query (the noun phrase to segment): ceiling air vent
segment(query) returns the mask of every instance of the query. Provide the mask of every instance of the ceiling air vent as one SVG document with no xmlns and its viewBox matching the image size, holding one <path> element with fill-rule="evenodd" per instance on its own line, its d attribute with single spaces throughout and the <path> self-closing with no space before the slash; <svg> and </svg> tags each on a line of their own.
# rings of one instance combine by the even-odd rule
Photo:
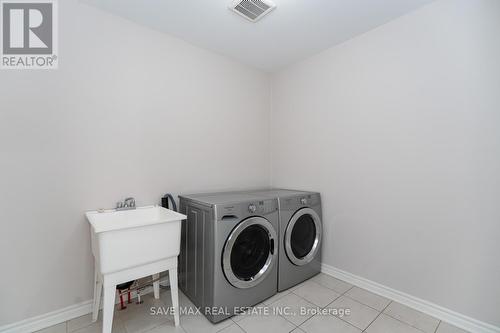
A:
<svg viewBox="0 0 500 333">
<path fill-rule="evenodd" d="M 253 22 L 257 21 L 270 12 L 277 6 L 270 1 L 266 0 L 235 0 L 229 7 L 231 10 Z"/>
</svg>

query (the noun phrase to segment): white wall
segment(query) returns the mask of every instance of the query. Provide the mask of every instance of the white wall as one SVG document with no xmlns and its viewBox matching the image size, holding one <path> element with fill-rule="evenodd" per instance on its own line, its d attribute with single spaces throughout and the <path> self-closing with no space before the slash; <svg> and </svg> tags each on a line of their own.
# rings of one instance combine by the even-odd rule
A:
<svg viewBox="0 0 500 333">
<path fill-rule="evenodd" d="M 60 69 L 55 71 L 0 71 L 0 218 L 2 229 L 0 233 L 0 326 L 87 300 L 92 296 L 93 270 L 88 237 L 89 229 L 83 215 L 85 210 L 114 206 L 116 201 L 130 195 L 135 196 L 139 205 L 157 203 L 164 192 L 174 193 L 244 187 L 261 187 L 269 184 L 269 121 L 270 89 L 267 75 L 240 65 L 230 60 L 71 0 L 60 1 Z"/>
<path fill-rule="evenodd" d="M 490 323 L 500 326 L 500 154 L 500 0 L 441 0 L 287 69 L 276 76 L 273 85 L 272 139 L 273 143 L 273 185 L 321 191 L 324 206 L 325 239 L 323 245 L 325 263 Z"/>
<path fill-rule="evenodd" d="M 0 244 L 0 326 L 90 299 L 92 284 L 92 266 L 85 210 L 111 206 L 128 194 L 136 197 L 139 205 L 157 203 L 162 193 L 265 186 L 269 184 L 269 143 L 272 139 L 272 175 L 274 185 L 322 191 L 325 222 L 324 262 L 329 264 L 499 326 L 500 291 L 499 228 L 500 212 L 500 69 L 499 62 L 500 1 L 494 0 L 442 0 L 276 74 L 273 87 L 272 138 L 269 134 L 269 77 L 216 55 L 71 0 L 60 1 L 60 69 L 56 71 L 0 71 L 0 80 Z"/>
</svg>

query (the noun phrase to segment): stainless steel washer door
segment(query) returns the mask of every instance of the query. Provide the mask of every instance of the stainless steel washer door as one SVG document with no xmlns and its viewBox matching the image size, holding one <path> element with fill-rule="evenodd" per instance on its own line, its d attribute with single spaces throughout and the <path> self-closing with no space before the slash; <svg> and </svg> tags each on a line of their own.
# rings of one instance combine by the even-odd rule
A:
<svg viewBox="0 0 500 333">
<path fill-rule="evenodd" d="M 223 250 L 222 259 L 223 270 L 226 277 L 233 286 L 239 288 L 250 288 L 260 283 L 270 272 L 277 259 L 277 235 L 275 229 L 269 221 L 261 217 L 250 217 L 239 223 L 232 231 L 227 240 Z"/>
<path fill-rule="evenodd" d="M 302 208 L 295 213 L 290 220 L 286 228 L 284 241 L 286 255 L 292 263 L 298 266 L 304 265 L 312 261 L 319 250 L 322 236 L 322 226 L 320 217 L 315 211 L 309 208 Z"/>
</svg>

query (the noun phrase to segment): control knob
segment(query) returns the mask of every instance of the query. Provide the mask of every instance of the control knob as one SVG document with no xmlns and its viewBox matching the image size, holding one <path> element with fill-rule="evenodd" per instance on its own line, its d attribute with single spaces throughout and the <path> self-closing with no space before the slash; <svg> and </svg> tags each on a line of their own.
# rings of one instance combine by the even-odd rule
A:
<svg viewBox="0 0 500 333">
<path fill-rule="evenodd" d="M 255 204 L 250 204 L 248 207 L 249 212 L 251 213 L 255 213 L 255 212 L 257 208 Z"/>
</svg>

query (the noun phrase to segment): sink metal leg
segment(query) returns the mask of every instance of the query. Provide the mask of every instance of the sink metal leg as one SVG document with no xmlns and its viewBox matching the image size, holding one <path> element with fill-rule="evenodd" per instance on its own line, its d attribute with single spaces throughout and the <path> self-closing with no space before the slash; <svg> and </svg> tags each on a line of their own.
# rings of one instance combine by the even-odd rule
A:
<svg viewBox="0 0 500 333">
<path fill-rule="evenodd" d="M 96 322 L 98 318 L 102 288 L 103 286 L 102 281 L 102 277 L 98 269 L 97 264 L 95 264 L 95 270 L 94 291 L 94 295 L 92 313 L 92 322 Z"/>
<path fill-rule="evenodd" d="M 154 297 L 155 299 L 159 299 L 160 297 L 160 283 L 159 279 L 160 275 L 159 273 L 151 275 L 154 282 L 153 283 Z"/>
<path fill-rule="evenodd" d="M 112 324 L 113 320 L 114 308 L 116 289 L 116 285 L 108 285 L 104 284 L 103 310 L 103 318 L 102 333 L 112 333 Z"/>
<path fill-rule="evenodd" d="M 174 320 L 175 326 L 179 326 L 179 311 L 178 290 L 177 268 L 177 267 L 170 269 L 169 270 L 169 277 L 171 292 L 172 303 L 174 312 Z"/>
</svg>

